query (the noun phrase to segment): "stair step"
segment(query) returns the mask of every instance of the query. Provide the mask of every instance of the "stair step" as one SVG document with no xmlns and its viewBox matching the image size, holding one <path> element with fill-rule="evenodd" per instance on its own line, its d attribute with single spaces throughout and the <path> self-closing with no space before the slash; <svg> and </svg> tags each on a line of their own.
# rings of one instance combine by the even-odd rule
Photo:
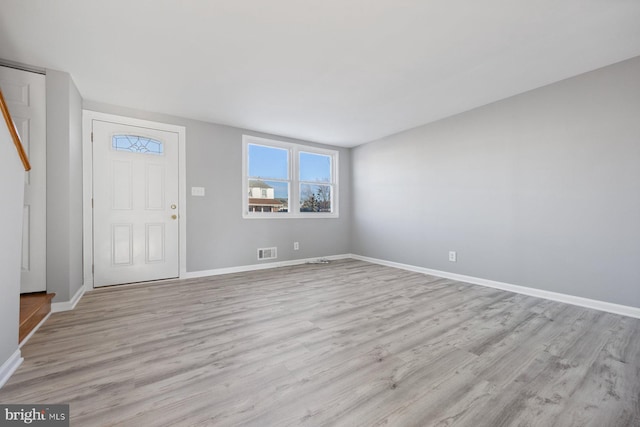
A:
<svg viewBox="0 0 640 427">
<path fill-rule="evenodd" d="M 20 296 L 20 315 L 19 338 L 20 344 L 31 332 L 51 311 L 51 300 L 55 297 L 55 293 L 38 292 L 40 293 L 22 294 Z"/>
</svg>

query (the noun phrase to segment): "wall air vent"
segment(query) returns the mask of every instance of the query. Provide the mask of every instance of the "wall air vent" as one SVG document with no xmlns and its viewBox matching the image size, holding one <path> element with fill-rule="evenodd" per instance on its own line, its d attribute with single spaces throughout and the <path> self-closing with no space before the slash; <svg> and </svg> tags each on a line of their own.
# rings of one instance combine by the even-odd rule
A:
<svg viewBox="0 0 640 427">
<path fill-rule="evenodd" d="M 276 246 L 271 248 L 259 248 L 257 251 L 257 256 L 258 260 L 276 259 L 277 257 L 277 250 Z"/>
</svg>

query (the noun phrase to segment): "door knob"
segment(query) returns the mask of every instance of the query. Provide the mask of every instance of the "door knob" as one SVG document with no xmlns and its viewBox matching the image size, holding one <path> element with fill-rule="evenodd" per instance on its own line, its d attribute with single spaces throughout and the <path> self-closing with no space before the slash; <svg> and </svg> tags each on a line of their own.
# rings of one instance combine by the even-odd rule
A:
<svg viewBox="0 0 640 427">
<path fill-rule="evenodd" d="M 174 204 L 173 204 L 169 207 L 172 207 L 170 208 L 175 210 L 176 209 L 176 205 Z"/>
<path fill-rule="evenodd" d="M 177 218 L 177 215 L 174 214 L 170 217 L 174 220 L 178 219 Z"/>
</svg>

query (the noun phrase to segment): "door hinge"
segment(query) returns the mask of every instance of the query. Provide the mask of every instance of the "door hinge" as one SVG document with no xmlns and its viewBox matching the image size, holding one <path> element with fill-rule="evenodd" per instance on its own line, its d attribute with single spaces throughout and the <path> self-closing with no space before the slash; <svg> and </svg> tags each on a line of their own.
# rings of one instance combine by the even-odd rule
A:
<svg viewBox="0 0 640 427">
<path fill-rule="evenodd" d="M 93 132 L 91 132 L 91 142 L 95 141 L 94 140 Z"/>
<path fill-rule="evenodd" d="M 91 202 L 91 206 L 93 209 L 94 205 L 94 200 L 92 197 Z"/>
<path fill-rule="evenodd" d="M 94 270 L 95 270 L 93 263 L 92 265 L 92 269 L 91 267 L 92 273 L 93 274 L 94 274 Z"/>
</svg>

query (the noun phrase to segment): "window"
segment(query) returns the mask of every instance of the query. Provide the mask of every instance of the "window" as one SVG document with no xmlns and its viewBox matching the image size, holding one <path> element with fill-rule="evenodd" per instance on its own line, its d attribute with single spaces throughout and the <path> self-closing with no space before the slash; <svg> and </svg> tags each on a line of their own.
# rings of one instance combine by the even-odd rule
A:
<svg viewBox="0 0 640 427">
<path fill-rule="evenodd" d="M 338 151 L 329 150 L 244 135 L 243 140 L 243 218 L 315 218 L 338 217 L 338 182 L 337 177 Z"/>
<path fill-rule="evenodd" d="M 332 193 L 331 164 L 332 157 L 330 155 L 318 154 L 300 151 L 299 156 L 299 200 L 301 212 L 332 212 L 332 202 L 331 197 Z"/>
<path fill-rule="evenodd" d="M 163 142 L 140 136 L 132 135 L 114 135 L 112 138 L 112 148 L 118 151 L 126 151 L 136 153 L 152 154 L 163 155 Z"/>
<path fill-rule="evenodd" d="M 248 208 L 247 212 L 260 212 L 275 213 L 288 211 L 290 186 L 289 161 L 289 153 L 287 149 L 254 144 L 248 144 L 246 148 L 247 154 L 248 184 Z"/>
</svg>

